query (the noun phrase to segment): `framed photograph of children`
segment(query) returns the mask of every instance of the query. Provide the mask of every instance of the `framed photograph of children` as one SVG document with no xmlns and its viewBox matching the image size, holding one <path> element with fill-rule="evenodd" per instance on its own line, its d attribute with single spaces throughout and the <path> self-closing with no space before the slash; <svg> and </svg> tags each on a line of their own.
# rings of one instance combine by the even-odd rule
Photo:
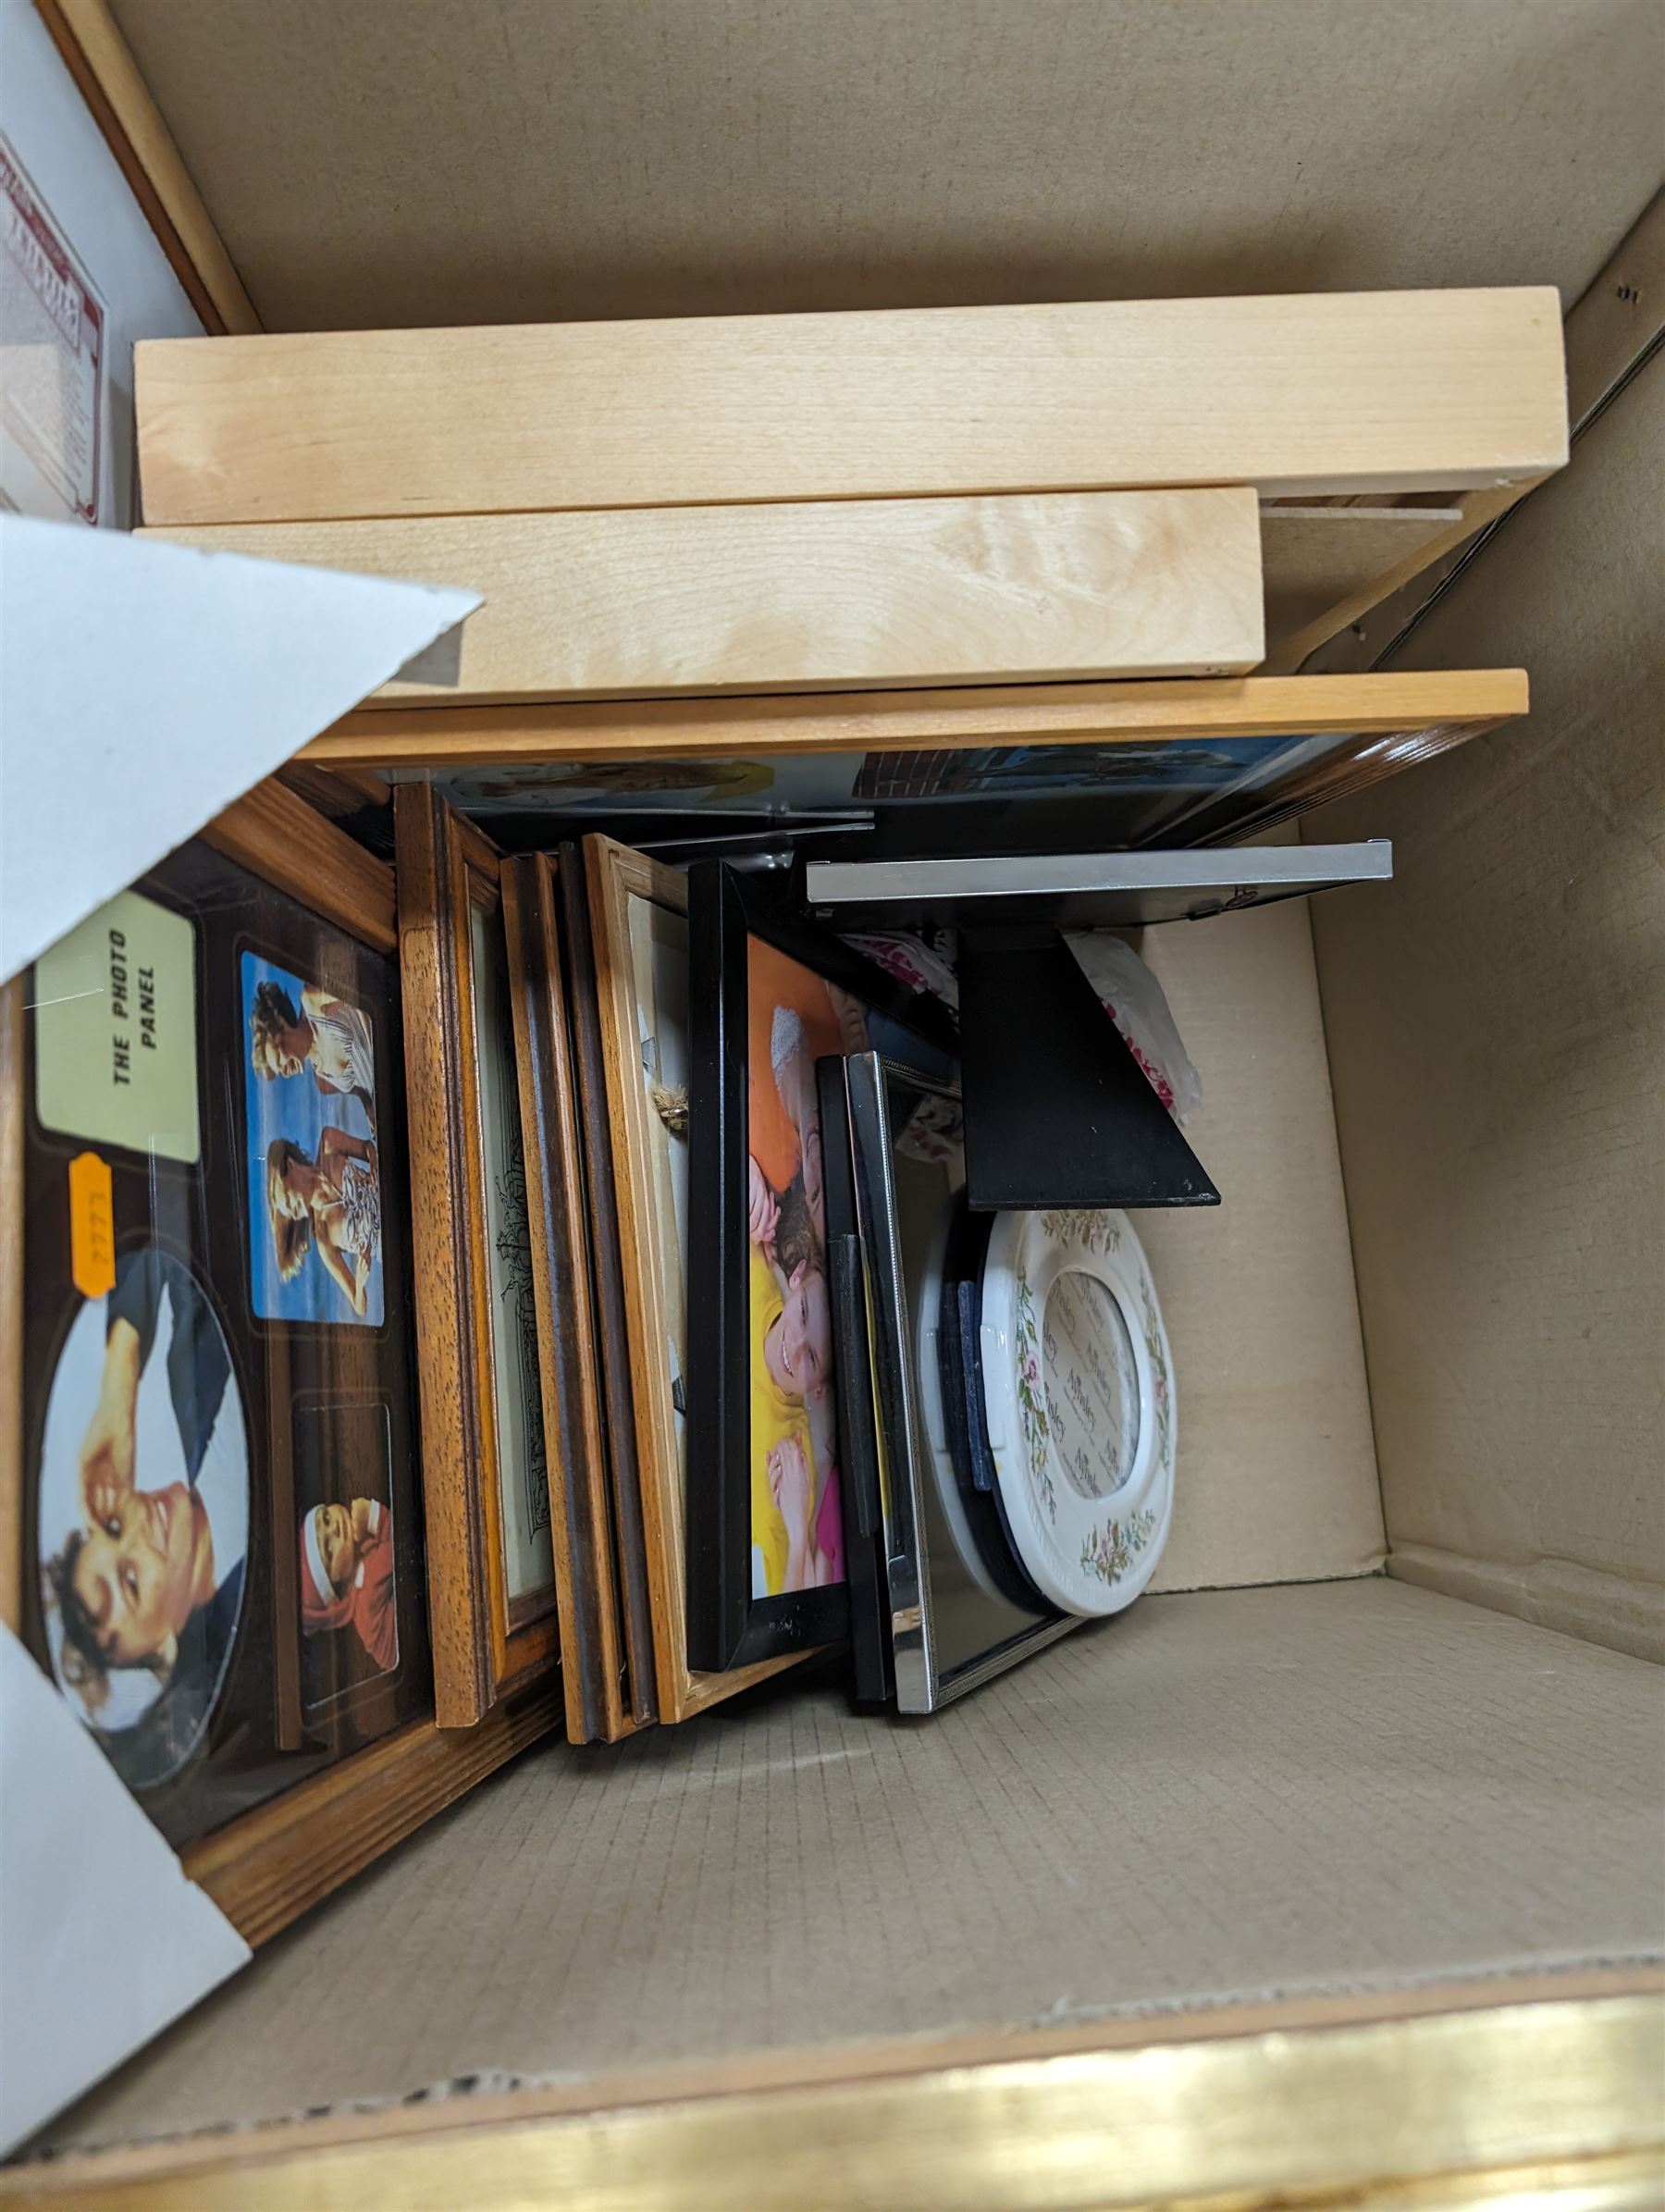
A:
<svg viewBox="0 0 1665 2212">
<path fill-rule="evenodd" d="M 424 1291 L 417 1324 L 429 1591 L 437 1714 L 441 1726 L 472 1726 L 507 1692 L 550 1674 L 558 1662 L 557 1588 L 524 1149 L 497 848 L 426 785 L 408 785 L 395 794 L 395 833 L 415 1265 Z"/>
<path fill-rule="evenodd" d="M 691 1035 L 687 877 L 598 834 L 584 840 L 603 1053 L 629 1365 L 628 1385 L 650 1598 L 660 1718 L 679 1722 L 806 1655 L 799 1650 L 728 1671 L 703 1671 L 690 1662 L 685 1569 L 691 1504 L 686 1493 L 693 1353 L 688 1323 L 716 1279 L 702 1253 L 697 1294 L 691 1291 L 690 1135 Z"/>
<path fill-rule="evenodd" d="M 690 872 L 690 1226 L 710 1291 L 690 1310 L 686 1576 L 690 1661 L 718 1670 L 838 1639 L 848 1619 L 838 1476 L 839 1444 L 816 1062 L 822 1057 L 880 1048 L 925 1072 L 952 1073 L 956 1041 L 950 1017 L 830 935 L 797 918 L 755 879 L 719 861 L 697 862 Z"/>
<path fill-rule="evenodd" d="M 154 1824 L 251 1942 L 260 1943 L 551 1723 L 547 1686 L 460 1739 L 434 1726 L 416 1420 L 416 1334 L 392 871 L 285 788 L 264 785 L 83 921 L 0 995 L 0 1167 L 16 1196 L 0 1250 L 0 1613 Z M 301 1266 L 317 1278 L 312 1302 L 284 1306 L 277 1239 L 305 1232 Z M 312 1170 L 282 1179 L 296 1205 L 277 1204 L 261 1163 L 282 1140 Z M 325 1241 L 341 1263 L 339 1276 L 317 1258 Z M 375 1182 L 354 1193 L 350 1160 Z"/>
</svg>

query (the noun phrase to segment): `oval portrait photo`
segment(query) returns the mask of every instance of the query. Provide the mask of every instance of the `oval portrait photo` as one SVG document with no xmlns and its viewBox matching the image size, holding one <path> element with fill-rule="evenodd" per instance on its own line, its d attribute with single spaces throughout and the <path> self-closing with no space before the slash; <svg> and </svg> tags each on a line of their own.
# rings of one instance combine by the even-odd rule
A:
<svg viewBox="0 0 1665 2212">
<path fill-rule="evenodd" d="M 43 1602 L 54 1676 L 130 1787 L 151 1788 L 173 1775 L 199 1748 L 224 1685 L 242 1604 L 249 1526 L 249 1459 L 243 1411 L 223 1329 L 202 1287 L 179 1261 L 148 1245 L 121 1256 L 110 1295 L 83 1304 L 66 1337 L 54 1375 L 38 1470 L 37 1534 Z"/>
</svg>

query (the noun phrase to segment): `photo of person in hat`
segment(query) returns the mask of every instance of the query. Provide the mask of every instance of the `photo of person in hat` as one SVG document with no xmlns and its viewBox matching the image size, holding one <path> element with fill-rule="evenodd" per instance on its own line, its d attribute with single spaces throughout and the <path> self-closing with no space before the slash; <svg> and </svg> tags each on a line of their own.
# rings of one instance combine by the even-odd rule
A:
<svg viewBox="0 0 1665 2212">
<path fill-rule="evenodd" d="M 348 1503 L 322 1502 L 302 1514 L 300 1531 L 300 1596 L 302 1631 L 307 1637 L 350 1633 L 376 1673 L 391 1672 L 399 1661 L 392 1516 L 389 1509 L 376 1500 L 357 1496 Z"/>
</svg>

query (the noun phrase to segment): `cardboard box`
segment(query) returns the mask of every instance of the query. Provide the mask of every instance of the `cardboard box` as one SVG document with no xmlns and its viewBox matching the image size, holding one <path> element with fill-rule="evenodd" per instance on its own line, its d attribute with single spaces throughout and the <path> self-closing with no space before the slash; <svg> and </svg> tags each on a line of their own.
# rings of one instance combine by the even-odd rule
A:
<svg viewBox="0 0 1665 2212">
<path fill-rule="evenodd" d="M 1221 1212 L 1141 1221 L 1169 1324 L 1181 1410 L 1176 1522 L 1159 1590 L 919 1727 L 851 1716 L 840 1681 L 786 1681 L 688 1727 L 582 1754 L 546 1739 L 272 1945 L 252 1969 L 51 2126 L 0 2193 L 30 2203 L 591 2202 L 1128 2203 L 1399 2188 L 1393 2203 L 1471 2199 L 1491 2168 L 1640 2205 L 1658 2185 L 1665 1536 L 1659 1443 L 1665 1190 L 1659 932 L 1658 509 L 1650 476 L 1664 372 L 1656 360 L 1589 430 L 1570 470 L 1515 515 L 1407 641 L 1396 668 L 1527 663 L 1536 687 L 1530 721 L 1312 816 L 1314 839 L 1391 835 L 1400 859 L 1393 886 L 1155 933 L 1147 943 L 1208 1094 L 1194 1136 L 1227 1196 Z M 188 12 L 126 7 L 189 116 L 218 108 L 180 59 Z M 1627 187 L 1622 147 L 1604 172 L 1597 215 Z M 296 257 L 276 253 L 274 291 L 295 296 Z"/>
</svg>

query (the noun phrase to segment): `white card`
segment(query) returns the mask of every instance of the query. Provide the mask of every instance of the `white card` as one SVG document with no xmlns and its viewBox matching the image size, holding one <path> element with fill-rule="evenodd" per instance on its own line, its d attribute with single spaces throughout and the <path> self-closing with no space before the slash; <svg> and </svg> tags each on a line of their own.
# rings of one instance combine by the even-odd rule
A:
<svg viewBox="0 0 1665 2212">
<path fill-rule="evenodd" d="M 0 1927 L 4 1929 L 4 1973 L 0 1977 L 0 2157 L 250 1960 L 251 1947 L 204 1893 L 186 1877 L 178 1857 L 147 1818 L 61 1695 L 10 1631 L 0 1625 Z"/>
</svg>

